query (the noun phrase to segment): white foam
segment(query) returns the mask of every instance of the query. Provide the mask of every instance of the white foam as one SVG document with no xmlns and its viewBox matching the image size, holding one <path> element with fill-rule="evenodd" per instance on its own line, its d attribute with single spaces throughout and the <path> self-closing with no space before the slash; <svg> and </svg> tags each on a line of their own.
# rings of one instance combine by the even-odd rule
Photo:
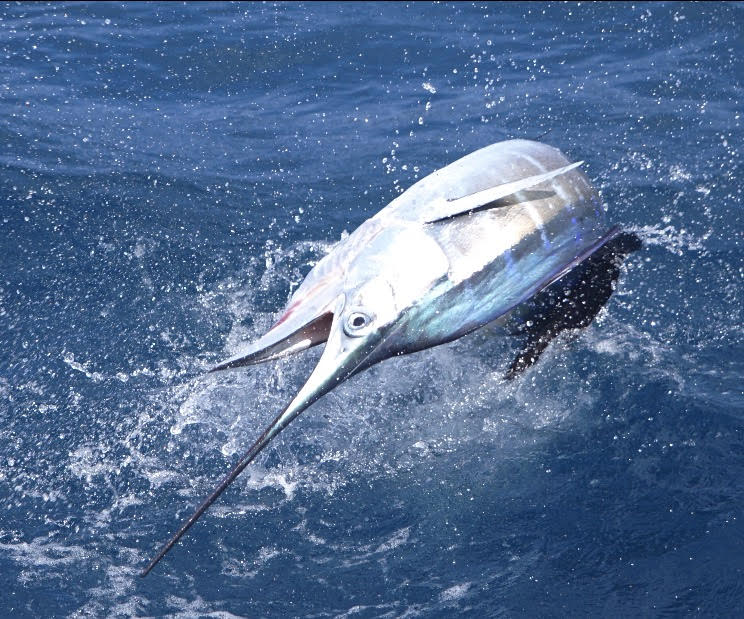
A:
<svg viewBox="0 0 744 619">
<path fill-rule="evenodd" d="M 439 597 L 441 602 L 454 602 L 459 600 L 465 596 L 473 584 L 469 582 L 465 582 L 465 583 L 454 585 L 441 592 Z"/>
<path fill-rule="evenodd" d="M 62 357 L 64 362 L 73 369 L 84 374 L 88 378 L 96 382 L 102 381 L 105 377 L 103 374 L 94 371 L 90 371 L 88 362 L 82 363 L 75 360 L 74 354 L 70 352 L 64 352 Z"/>
<path fill-rule="evenodd" d="M 682 256 L 685 251 L 700 251 L 705 249 L 705 244 L 712 234 L 712 229 L 701 235 L 695 235 L 684 229 L 678 229 L 672 225 L 667 225 L 663 227 L 659 225 L 651 225 L 647 226 L 627 227 L 628 232 L 635 232 L 642 240 L 645 246 L 660 246 L 672 253 L 678 256 Z"/>
</svg>

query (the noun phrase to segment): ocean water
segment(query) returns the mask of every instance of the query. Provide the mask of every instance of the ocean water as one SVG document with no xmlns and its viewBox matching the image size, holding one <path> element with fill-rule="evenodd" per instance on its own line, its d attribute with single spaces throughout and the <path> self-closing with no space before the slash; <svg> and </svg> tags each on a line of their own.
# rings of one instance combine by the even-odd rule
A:
<svg viewBox="0 0 744 619">
<path fill-rule="evenodd" d="M 741 3 L 667 4 L 8 4 L 0 8 L 0 614 L 4 616 L 394 617 L 739 616 L 744 612 L 744 220 L 743 213 L 744 7 Z M 137 575 L 150 557 L 293 395 L 318 358 L 318 352 L 233 372 L 205 376 L 205 370 L 266 330 L 310 267 L 340 239 L 422 176 L 484 145 L 514 137 L 544 140 L 584 164 L 615 222 L 638 235 L 645 245 L 624 263 L 614 296 L 589 328 L 557 338 L 537 364 L 512 382 L 503 378 L 520 342 L 490 327 L 447 345 L 383 363 L 340 386 L 297 419 L 259 458 L 146 579 Z"/>
</svg>

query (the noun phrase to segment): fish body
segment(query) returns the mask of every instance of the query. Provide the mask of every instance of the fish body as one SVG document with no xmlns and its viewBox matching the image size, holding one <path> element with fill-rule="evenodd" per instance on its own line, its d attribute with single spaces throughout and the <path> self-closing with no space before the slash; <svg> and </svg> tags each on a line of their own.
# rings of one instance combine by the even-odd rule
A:
<svg viewBox="0 0 744 619">
<path fill-rule="evenodd" d="M 147 573 L 263 448 L 299 414 L 342 381 L 384 359 L 425 349 L 460 337 L 499 318 L 549 285 L 613 238 L 620 230 L 608 227 L 600 199 L 584 174 L 556 148 L 528 140 L 511 140 L 482 148 L 425 177 L 356 229 L 315 265 L 291 298 L 277 323 L 262 337 L 213 369 L 220 370 L 265 362 L 326 342 L 319 362 L 301 389 L 211 494 L 142 572 Z"/>
<path fill-rule="evenodd" d="M 568 166 L 568 162 L 558 150 L 544 144 L 523 140 L 512 140 L 484 148 L 427 177 L 399 197 L 378 215 L 383 219 L 413 221 L 422 240 L 409 249 L 411 269 L 415 272 L 424 264 L 436 264 L 441 270 L 436 285 L 414 300 L 404 339 L 410 342 L 408 351 L 421 349 L 455 339 L 501 316 L 548 284 L 604 239 L 608 229 L 599 197 L 584 174 L 577 168 L 528 189 L 524 189 L 487 205 L 476 212 L 459 214 L 428 224 L 427 205 L 454 196 L 466 196 L 522 178 L 531 177 Z"/>
<path fill-rule="evenodd" d="M 397 318 L 395 329 L 387 334 L 386 342 L 365 360 L 364 368 L 393 355 L 413 352 L 453 340 L 501 316 L 554 280 L 615 234 L 608 227 L 600 199 L 583 172 L 577 168 L 472 210 L 446 215 L 447 204 L 519 180 L 567 167 L 570 162 L 554 147 L 527 140 L 511 140 L 484 147 L 421 179 L 342 241 L 312 269 L 295 293 L 275 327 L 265 336 L 220 365 L 220 369 L 264 361 L 270 348 L 272 359 L 324 341 L 324 337 L 305 337 L 293 347 L 272 349 L 272 342 L 285 342 L 298 324 L 293 315 L 320 316 L 343 294 L 346 308 L 379 312 L 382 307 Z"/>
</svg>

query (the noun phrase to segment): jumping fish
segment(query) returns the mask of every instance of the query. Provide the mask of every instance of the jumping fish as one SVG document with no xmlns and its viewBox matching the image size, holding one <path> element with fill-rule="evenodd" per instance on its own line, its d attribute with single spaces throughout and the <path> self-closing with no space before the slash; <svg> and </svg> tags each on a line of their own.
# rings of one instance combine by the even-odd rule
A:
<svg viewBox="0 0 744 619">
<path fill-rule="evenodd" d="M 584 162 L 570 163 L 558 149 L 534 141 L 511 140 L 484 147 L 423 178 L 355 230 L 315 265 L 291 298 L 282 316 L 265 335 L 210 371 L 224 370 L 273 360 L 326 343 L 320 359 L 304 385 L 223 480 L 142 571 L 144 577 L 267 444 L 306 408 L 346 379 L 389 357 L 410 353 L 452 341 L 503 316 L 550 285 L 613 239 L 621 230 L 608 226 L 600 198 L 579 166 Z"/>
</svg>

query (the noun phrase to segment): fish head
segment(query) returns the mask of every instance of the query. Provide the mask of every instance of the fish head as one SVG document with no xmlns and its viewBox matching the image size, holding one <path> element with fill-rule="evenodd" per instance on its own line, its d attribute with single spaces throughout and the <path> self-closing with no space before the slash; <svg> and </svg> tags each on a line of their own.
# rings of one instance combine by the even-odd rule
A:
<svg viewBox="0 0 744 619">
<path fill-rule="evenodd" d="M 448 264 L 444 253 L 422 228 L 403 222 L 391 225 L 370 220 L 341 243 L 314 267 L 294 294 L 282 315 L 266 334 L 231 358 L 215 367 L 213 371 L 254 364 L 297 353 L 317 344 L 325 343 L 325 348 L 315 369 L 289 409 L 303 409 L 344 380 L 379 361 L 416 347 L 410 329 L 403 328 L 409 317 L 437 284 L 446 279 Z"/>
<path fill-rule="evenodd" d="M 304 384 L 285 408 L 270 424 L 243 457 L 142 571 L 143 577 L 153 568 L 272 439 L 311 404 L 351 376 L 390 356 L 407 351 L 410 331 L 404 328 L 409 314 L 415 311 L 415 304 L 447 274 L 445 255 L 416 229 L 377 226 L 371 219 L 315 266 L 292 297 L 288 306 L 274 326 L 263 336 L 233 357 L 215 367 L 213 371 L 250 365 L 292 354 L 324 342 L 325 346 L 317 364 Z"/>
</svg>

